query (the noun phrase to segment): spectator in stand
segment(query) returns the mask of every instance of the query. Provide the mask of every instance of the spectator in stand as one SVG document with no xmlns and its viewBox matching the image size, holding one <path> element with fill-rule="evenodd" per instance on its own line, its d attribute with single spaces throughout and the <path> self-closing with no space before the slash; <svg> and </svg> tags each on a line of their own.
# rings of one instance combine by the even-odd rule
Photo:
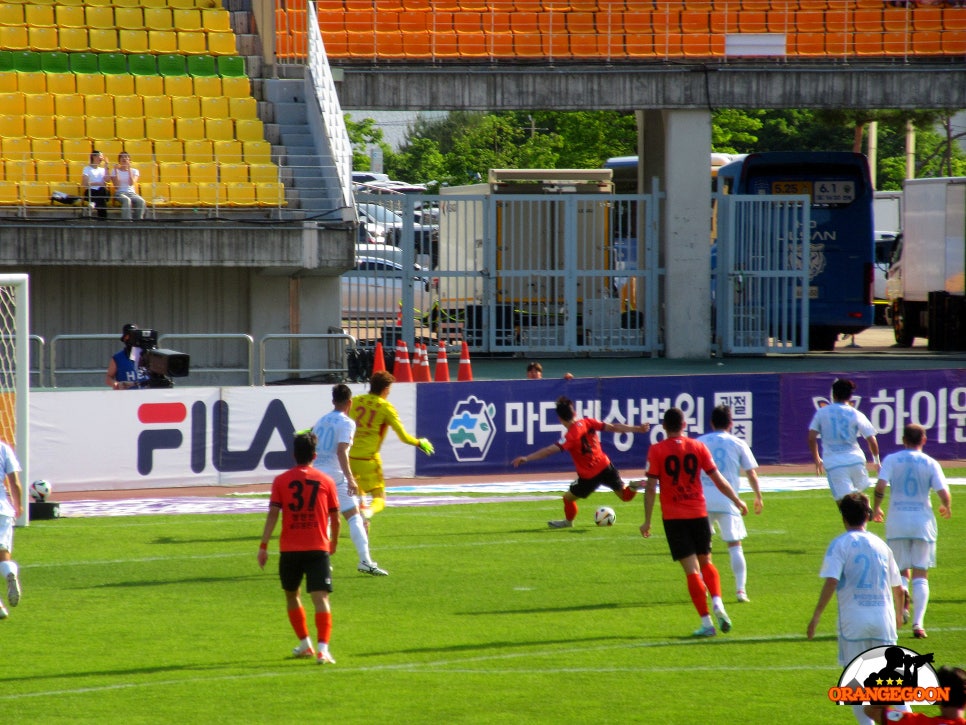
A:
<svg viewBox="0 0 966 725">
<path fill-rule="evenodd" d="M 138 220 L 143 219 L 146 206 L 145 201 L 138 193 L 139 171 L 131 165 L 130 155 L 126 152 L 120 152 L 118 162 L 114 167 L 110 177 L 114 190 L 114 196 L 120 202 L 122 209 L 122 219 L 132 221 L 132 206 L 133 208 L 133 217 Z"/>
<path fill-rule="evenodd" d="M 81 185 L 84 197 L 91 207 L 97 209 L 97 216 L 102 219 L 107 218 L 107 204 L 110 197 L 110 191 L 107 185 L 110 177 L 108 170 L 110 165 L 103 153 L 97 150 L 93 150 L 90 157 L 90 162 L 82 171 Z"/>
<path fill-rule="evenodd" d="M 542 379 L 543 371 L 541 363 L 535 361 L 528 363 L 526 370 L 526 377 L 529 379 Z"/>
</svg>

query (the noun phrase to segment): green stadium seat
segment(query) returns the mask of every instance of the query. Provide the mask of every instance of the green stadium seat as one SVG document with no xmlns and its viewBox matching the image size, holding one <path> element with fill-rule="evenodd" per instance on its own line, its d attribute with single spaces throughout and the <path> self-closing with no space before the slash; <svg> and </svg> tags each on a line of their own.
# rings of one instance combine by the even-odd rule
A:
<svg viewBox="0 0 966 725">
<path fill-rule="evenodd" d="M 128 56 L 128 69 L 131 74 L 137 76 L 142 76 L 157 75 L 158 71 L 155 55 L 144 53 L 132 54 Z"/>
<path fill-rule="evenodd" d="M 93 53 L 73 53 L 69 55 L 69 67 L 70 71 L 76 74 L 100 74 L 97 55 Z"/>
<path fill-rule="evenodd" d="M 66 73 L 70 72 L 70 65 L 69 54 L 62 52 L 45 52 L 41 54 L 41 68 L 44 72 L 51 73 Z"/>
<path fill-rule="evenodd" d="M 42 72 L 41 59 L 41 54 L 28 51 L 18 51 L 13 53 L 13 70 L 21 72 Z"/>
<path fill-rule="evenodd" d="M 98 57 L 98 66 L 101 73 L 105 75 L 118 75 L 128 73 L 126 54 L 120 53 L 101 53 Z"/>
<path fill-rule="evenodd" d="M 187 57 L 187 66 L 188 74 L 192 76 L 215 76 L 219 75 L 216 68 L 216 61 L 213 56 L 205 55 L 192 55 Z"/>
<path fill-rule="evenodd" d="M 241 77 L 246 75 L 245 62 L 244 57 L 235 55 L 236 56 L 218 56 L 217 63 L 218 74 L 224 77 Z"/>
<path fill-rule="evenodd" d="M 185 56 L 177 54 L 162 54 L 157 56 L 157 66 L 158 74 L 162 76 L 182 76 L 187 75 Z"/>
<path fill-rule="evenodd" d="M 0 72 L 9 72 L 15 70 L 12 51 L 4 50 L 0 52 Z"/>
</svg>

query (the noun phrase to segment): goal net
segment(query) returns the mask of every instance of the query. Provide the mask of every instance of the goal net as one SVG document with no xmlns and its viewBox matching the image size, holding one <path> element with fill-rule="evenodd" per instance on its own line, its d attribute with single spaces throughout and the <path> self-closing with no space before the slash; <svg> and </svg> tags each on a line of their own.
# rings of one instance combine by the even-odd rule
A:
<svg viewBox="0 0 966 725">
<path fill-rule="evenodd" d="M 20 478 L 22 492 L 21 509 L 22 513 L 17 523 L 22 527 L 29 522 L 29 428 L 28 424 L 30 375 L 29 358 L 28 274 L 0 274 L 0 439 L 12 446 L 22 467 Z"/>
</svg>

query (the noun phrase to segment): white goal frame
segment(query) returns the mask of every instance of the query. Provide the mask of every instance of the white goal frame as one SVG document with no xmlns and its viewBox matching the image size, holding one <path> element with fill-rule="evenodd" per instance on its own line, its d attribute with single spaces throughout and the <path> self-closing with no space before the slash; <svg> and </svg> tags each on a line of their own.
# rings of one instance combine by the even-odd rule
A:
<svg viewBox="0 0 966 725">
<path fill-rule="evenodd" d="M 21 514 L 17 521 L 17 526 L 27 526 L 29 522 L 29 488 L 30 484 L 29 469 L 29 405 L 30 373 L 29 346 L 30 341 L 29 318 L 29 274 L 0 274 L 0 287 L 13 287 L 15 333 L 13 342 L 14 352 L 13 390 L 16 399 L 14 413 L 16 429 L 14 441 L 6 441 L 13 446 L 22 468 L 20 473 L 21 493 Z"/>
</svg>

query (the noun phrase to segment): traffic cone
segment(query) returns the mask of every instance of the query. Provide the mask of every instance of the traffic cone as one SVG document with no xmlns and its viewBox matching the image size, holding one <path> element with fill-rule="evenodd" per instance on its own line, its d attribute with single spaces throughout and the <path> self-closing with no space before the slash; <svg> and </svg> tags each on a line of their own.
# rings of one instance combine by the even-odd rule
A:
<svg viewBox="0 0 966 725">
<path fill-rule="evenodd" d="M 397 315 L 395 325 L 397 328 L 401 328 L 403 324 L 403 318 L 402 303 L 400 300 L 398 307 Z"/>
<path fill-rule="evenodd" d="M 472 381 L 473 379 L 472 369 L 468 346 L 465 340 L 461 342 L 461 353 L 459 363 L 457 381 Z"/>
<path fill-rule="evenodd" d="M 381 340 L 377 341 L 375 347 L 373 357 L 372 373 L 386 370 L 385 361 L 385 357 Z"/>
<path fill-rule="evenodd" d="M 438 346 L 436 367 L 435 372 L 435 382 L 449 382 L 450 380 L 446 347 L 444 342 L 440 342 Z"/>
<path fill-rule="evenodd" d="M 414 380 L 417 382 L 431 382 L 432 378 L 430 374 L 427 345 L 420 343 L 416 343 L 418 351 L 418 363 L 417 367 L 414 371 Z"/>
<path fill-rule="evenodd" d="M 393 374 L 397 382 L 413 382 L 413 374 L 410 362 L 407 346 L 404 340 L 399 340 L 397 343 Z"/>
</svg>

